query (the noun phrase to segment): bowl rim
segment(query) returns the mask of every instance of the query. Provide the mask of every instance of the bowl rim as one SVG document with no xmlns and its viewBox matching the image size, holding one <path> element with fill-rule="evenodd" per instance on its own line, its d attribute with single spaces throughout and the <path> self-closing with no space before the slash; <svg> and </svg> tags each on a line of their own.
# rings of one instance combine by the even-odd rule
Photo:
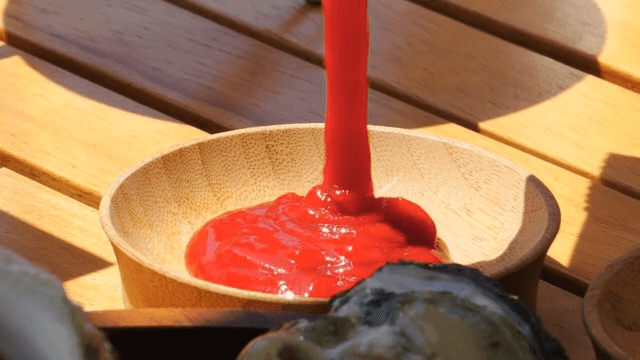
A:
<svg viewBox="0 0 640 360">
<path fill-rule="evenodd" d="M 220 138 L 230 137 L 242 134 L 270 131 L 278 131 L 304 129 L 324 129 L 324 123 L 307 123 L 303 124 L 292 124 L 261 126 L 227 131 L 208 135 L 172 146 L 148 156 L 124 171 L 110 184 L 104 193 L 99 206 L 99 218 L 103 229 L 112 245 L 137 262 L 175 281 L 201 289 L 235 297 L 261 301 L 275 302 L 285 304 L 309 305 L 326 303 L 329 299 L 297 297 L 289 298 L 279 295 L 246 290 L 213 283 L 190 276 L 186 277 L 176 273 L 171 269 L 163 265 L 155 264 L 127 243 L 116 230 L 111 220 L 112 204 L 111 199 L 125 180 L 139 169 L 171 152 L 197 144 Z M 526 181 L 536 189 L 540 195 L 547 211 L 547 223 L 540 240 L 519 258 L 520 265 L 512 262 L 498 270 L 485 272 L 486 276 L 497 279 L 521 269 L 547 252 L 559 231 L 561 218 L 559 205 L 550 190 L 534 175 L 508 159 L 481 147 L 448 137 L 420 132 L 415 129 L 405 129 L 375 125 L 368 125 L 369 132 L 390 133 L 431 140 L 467 149 L 509 166 L 514 170 L 520 173 Z"/>
<path fill-rule="evenodd" d="M 636 249 L 626 252 L 613 260 L 602 270 L 595 275 L 585 294 L 582 307 L 583 322 L 588 335 L 595 346 L 601 351 L 605 352 L 610 358 L 620 360 L 633 360 L 633 358 L 617 345 L 605 330 L 600 319 L 598 304 L 600 297 L 607 282 L 610 279 L 629 262 L 640 258 L 640 247 Z"/>
</svg>

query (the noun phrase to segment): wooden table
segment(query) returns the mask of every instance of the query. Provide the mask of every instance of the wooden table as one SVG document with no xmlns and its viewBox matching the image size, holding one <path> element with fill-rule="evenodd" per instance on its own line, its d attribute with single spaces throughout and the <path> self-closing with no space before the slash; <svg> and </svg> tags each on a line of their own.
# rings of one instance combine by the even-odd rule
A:
<svg viewBox="0 0 640 360">
<path fill-rule="evenodd" d="M 325 104 L 322 11 L 299 0 L 93 0 L 0 0 L 0 188 L 0 246 L 9 247 L 60 277 L 70 298 L 89 311 L 123 308 L 116 258 L 98 222 L 97 208 L 103 192 L 119 173 L 152 153 L 181 142 L 224 130 L 283 123 L 322 122 Z M 489 149 L 515 162 L 538 176 L 555 195 L 562 211 L 562 226 L 545 262 L 537 309 L 545 327 L 563 343 L 571 359 L 595 358 L 581 321 L 581 297 L 593 276 L 616 257 L 640 244 L 640 67 L 640 3 L 633 0 L 534 0 L 526 2 L 465 0 L 370 0 L 370 123 L 448 136 Z M 95 313 L 93 319 L 109 322 L 114 313 Z"/>
</svg>

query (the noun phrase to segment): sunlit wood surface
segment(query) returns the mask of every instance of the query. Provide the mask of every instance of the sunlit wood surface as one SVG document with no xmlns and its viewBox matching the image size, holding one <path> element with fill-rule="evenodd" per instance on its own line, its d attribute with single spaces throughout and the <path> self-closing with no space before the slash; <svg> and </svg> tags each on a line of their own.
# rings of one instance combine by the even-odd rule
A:
<svg viewBox="0 0 640 360">
<path fill-rule="evenodd" d="M 122 309 L 119 275 L 111 247 L 100 227 L 96 210 L 104 190 L 123 170 L 161 149 L 218 131 L 264 125 L 323 121 L 325 101 L 322 10 L 299 1 L 215 0 L 124 0 L 70 1 L 0 0 L 0 57 L 0 167 L 0 235 L 0 246 L 7 246 L 60 277 L 69 296 L 88 310 Z M 426 5 L 419 0 L 370 0 L 371 49 L 370 66 L 370 124 L 400 127 L 447 136 L 478 145 L 508 158 L 539 177 L 557 198 L 562 214 L 561 228 L 544 265 L 549 278 L 563 289 L 543 282 L 540 288 L 538 311 L 546 328 L 563 342 L 572 360 L 594 358 L 580 318 L 581 298 L 565 290 L 581 294 L 595 274 L 617 256 L 640 245 L 640 96 L 637 91 L 638 41 L 636 19 L 640 6 L 627 0 L 536 0 L 525 5 L 505 1 L 439 0 Z"/>
</svg>

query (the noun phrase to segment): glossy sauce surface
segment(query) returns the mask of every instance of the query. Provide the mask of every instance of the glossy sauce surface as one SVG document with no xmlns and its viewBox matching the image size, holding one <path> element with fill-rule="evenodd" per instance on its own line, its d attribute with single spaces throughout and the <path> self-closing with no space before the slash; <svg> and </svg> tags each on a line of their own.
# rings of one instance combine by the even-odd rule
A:
<svg viewBox="0 0 640 360">
<path fill-rule="evenodd" d="M 417 205 L 401 198 L 374 198 L 367 127 L 367 99 L 368 95 L 367 62 L 369 43 L 366 0 L 324 0 L 323 4 L 325 24 L 325 62 L 327 77 L 327 108 L 325 124 L 325 156 L 324 181 L 303 197 L 292 193 L 286 194 L 271 202 L 225 214 L 212 220 L 197 232 L 187 247 L 186 259 L 187 269 L 196 277 L 216 283 L 244 289 L 290 296 L 327 298 L 350 287 L 390 261 L 409 260 L 433 263 L 446 261 L 446 252 L 437 241 L 435 225 L 427 213 Z"/>
<path fill-rule="evenodd" d="M 356 282 L 370 276 L 374 271 L 388 262 L 405 259 L 433 263 L 442 262 L 446 257 L 444 249 L 436 247 L 435 226 L 428 215 L 418 206 L 404 199 L 392 198 L 370 198 L 357 215 L 341 215 L 327 195 L 323 186 L 317 186 L 304 197 L 291 193 L 282 196 L 272 202 L 225 214 L 208 222 L 194 237 L 187 250 L 187 268 L 194 276 L 220 284 L 252 290 L 290 296 L 302 296 L 326 298 L 353 286 Z"/>
</svg>

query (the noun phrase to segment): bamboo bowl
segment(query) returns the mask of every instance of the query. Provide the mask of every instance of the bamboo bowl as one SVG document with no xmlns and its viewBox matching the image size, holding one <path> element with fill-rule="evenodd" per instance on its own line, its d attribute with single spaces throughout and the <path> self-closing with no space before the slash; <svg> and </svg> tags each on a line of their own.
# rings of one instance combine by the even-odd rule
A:
<svg viewBox="0 0 640 360">
<path fill-rule="evenodd" d="M 131 308 L 154 307 L 207 307 L 316 312 L 327 311 L 328 299 L 306 298 L 287 298 L 214 284 L 192 277 L 186 269 L 184 258 L 185 249 L 193 233 L 211 218 L 228 211 L 272 200 L 286 192 L 306 193 L 312 186 L 321 183 L 324 160 L 323 124 L 306 124 L 262 127 L 221 133 L 173 147 L 149 157 L 120 175 L 108 188 L 100 205 L 100 221 L 114 248 L 121 275 L 125 305 Z M 544 258 L 559 228 L 560 216 L 558 205 L 550 191 L 534 176 L 509 161 L 482 149 L 446 138 L 422 134 L 408 130 L 370 126 L 370 141 L 372 156 L 372 171 L 376 196 L 404 197 L 422 206 L 434 219 L 441 239 L 448 245 L 453 262 L 471 266 L 502 282 L 506 291 L 519 297 L 523 303 L 534 309 L 539 276 Z"/>
<path fill-rule="evenodd" d="M 627 360 L 640 359 L 640 248 L 623 255 L 615 260 L 595 276 L 585 295 L 583 306 L 584 323 L 596 351 L 598 360 Z"/>
</svg>

